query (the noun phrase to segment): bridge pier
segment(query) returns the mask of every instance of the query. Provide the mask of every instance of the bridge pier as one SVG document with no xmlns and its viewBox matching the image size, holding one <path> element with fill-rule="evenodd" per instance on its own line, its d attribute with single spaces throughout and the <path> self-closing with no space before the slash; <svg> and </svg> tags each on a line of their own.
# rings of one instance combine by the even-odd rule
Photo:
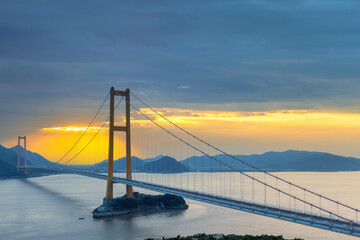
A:
<svg viewBox="0 0 360 240">
<path fill-rule="evenodd" d="M 114 87 L 111 87 L 110 92 L 110 106 L 109 129 L 109 143 L 108 166 L 108 175 L 107 182 L 106 195 L 104 200 L 104 204 L 112 202 L 108 199 L 113 199 L 113 158 L 114 136 L 114 131 L 122 131 L 126 132 L 126 179 L 132 179 L 131 160 L 131 149 L 130 126 L 130 90 L 126 88 L 126 91 L 122 91 L 114 90 Z M 121 96 L 125 97 L 126 103 L 126 126 L 114 126 L 114 112 L 115 110 L 114 105 L 114 101 L 115 95 Z M 133 191 L 133 187 L 130 185 L 126 185 L 126 196 L 130 198 L 134 198 Z"/>
</svg>

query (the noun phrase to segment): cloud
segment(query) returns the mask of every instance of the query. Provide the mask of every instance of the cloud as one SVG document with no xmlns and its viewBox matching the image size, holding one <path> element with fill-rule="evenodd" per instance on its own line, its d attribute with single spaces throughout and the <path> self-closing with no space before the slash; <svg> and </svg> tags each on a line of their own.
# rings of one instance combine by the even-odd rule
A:
<svg viewBox="0 0 360 240">
<path fill-rule="evenodd" d="M 40 130 L 45 131 L 51 132 L 53 131 L 64 132 L 84 132 L 82 131 L 96 132 L 101 128 L 99 127 L 84 127 L 72 126 L 69 126 L 65 127 L 61 127 L 43 128 Z"/>
<path fill-rule="evenodd" d="M 161 109 L 156 109 L 159 113 L 171 121 L 178 124 L 184 124 L 197 125 L 192 127 L 198 127 L 198 125 L 205 125 L 209 122 L 229 122 L 234 124 L 253 123 L 270 123 L 281 126 L 282 125 L 291 125 L 295 123 L 311 128 L 317 128 L 321 125 L 326 128 L 330 125 L 334 127 L 353 128 L 359 129 L 358 125 L 360 121 L 360 113 L 332 112 L 321 112 L 313 110 L 287 110 L 265 111 L 260 111 L 256 112 L 252 111 L 207 111 L 196 109 L 159 108 Z M 169 123 L 151 110 L 152 109 L 145 108 L 141 108 L 140 111 L 150 117 L 154 121 L 167 124 Z M 144 120 L 134 119 L 135 123 L 144 121 L 148 122 L 147 118 Z"/>
<path fill-rule="evenodd" d="M 244 153 L 250 154 L 273 150 L 303 149 L 320 150 L 337 154 L 359 156 L 357 142 L 360 129 L 360 113 L 354 113 L 300 110 L 262 111 L 255 112 L 249 111 L 211 111 L 188 109 L 162 108 L 157 110 L 173 122 L 183 127 L 188 131 L 228 152 L 235 154 Z M 179 159 L 183 159 L 188 146 L 179 142 L 149 121 L 147 121 L 132 113 L 132 139 L 133 153 L 137 156 L 144 156 L 146 149 L 151 149 L 150 154 L 155 156 L 169 150 L 164 149 L 164 145 L 176 146 L 177 151 L 170 154 L 176 154 Z M 32 150 L 40 153 L 52 160 L 57 160 L 67 152 L 87 128 L 82 125 L 75 125 L 71 126 L 46 128 L 27 136 Z M 67 158 L 69 159 L 91 141 L 93 145 L 73 161 L 81 164 L 85 161 L 91 161 L 98 162 L 106 159 L 108 151 L 106 142 L 108 141 L 108 128 L 104 128 L 98 133 L 99 129 L 95 123 L 84 135 L 75 149 Z M 154 121 L 186 141 L 190 140 L 179 131 L 149 109 L 142 108 L 141 111 Z M 125 136 L 121 134 L 115 137 L 116 146 L 122 146 Z M 199 143 L 198 147 L 208 152 L 207 147 Z M 97 150 L 97 154 L 94 154 L 94 145 Z"/>
<path fill-rule="evenodd" d="M 183 107 L 188 106 L 208 108 L 215 105 L 235 108 L 236 104 L 253 106 L 254 110 L 260 106 L 269 110 L 289 108 L 289 103 L 309 108 L 342 109 L 357 106 L 360 87 L 358 63 L 360 59 L 360 25 L 358 15 L 360 5 L 358 1 L 304 1 L 261 0 L 249 1 L 161 1 L 157 2 L 139 1 L 128 2 L 106 1 L 55 1 L 47 2 L 36 0 L 30 2 L 5 0 L 0 9 L 0 123 L 1 140 L 16 134 L 14 128 L 21 132 L 29 132 L 34 128 L 41 128 L 44 122 L 50 122 L 54 126 L 61 126 L 61 121 L 81 115 L 78 122 L 90 115 L 112 85 L 119 89 L 129 88 L 153 105 L 163 107 Z"/>
</svg>

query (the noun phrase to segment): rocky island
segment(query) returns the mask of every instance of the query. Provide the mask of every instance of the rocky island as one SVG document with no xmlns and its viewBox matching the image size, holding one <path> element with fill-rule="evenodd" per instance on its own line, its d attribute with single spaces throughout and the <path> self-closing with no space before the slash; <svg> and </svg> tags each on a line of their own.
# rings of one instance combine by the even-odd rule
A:
<svg viewBox="0 0 360 240">
<path fill-rule="evenodd" d="M 142 194 L 138 192 L 134 192 L 134 198 L 127 198 L 126 195 L 116 198 L 112 199 L 108 199 L 104 198 L 102 205 L 95 209 L 92 213 L 94 218 L 101 218 L 121 215 L 126 214 L 130 214 L 148 211 L 171 210 L 184 210 L 188 208 L 188 206 L 183 198 L 179 196 L 167 194 L 161 195 L 154 195 Z"/>
</svg>

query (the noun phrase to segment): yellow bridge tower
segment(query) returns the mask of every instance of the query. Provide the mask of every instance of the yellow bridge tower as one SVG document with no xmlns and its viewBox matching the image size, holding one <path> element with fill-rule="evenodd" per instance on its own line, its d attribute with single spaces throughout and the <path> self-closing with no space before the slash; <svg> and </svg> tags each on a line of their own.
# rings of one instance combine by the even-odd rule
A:
<svg viewBox="0 0 360 240">
<path fill-rule="evenodd" d="M 124 91 L 114 90 L 114 87 L 111 87 L 110 92 L 110 107 L 109 130 L 109 142 L 108 165 L 108 173 L 106 193 L 106 199 L 113 199 L 113 165 L 114 131 L 122 131 L 126 132 L 126 178 L 132 179 L 131 162 L 131 150 L 130 127 L 130 92 L 129 88 Z M 115 113 L 114 104 L 114 100 L 115 96 L 121 96 L 125 97 L 126 103 L 125 102 L 126 120 L 126 126 L 114 126 L 114 111 Z M 133 187 L 130 185 L 126 185 L 126 196 L 132 199 L 133 195 Z"/>
</svg>

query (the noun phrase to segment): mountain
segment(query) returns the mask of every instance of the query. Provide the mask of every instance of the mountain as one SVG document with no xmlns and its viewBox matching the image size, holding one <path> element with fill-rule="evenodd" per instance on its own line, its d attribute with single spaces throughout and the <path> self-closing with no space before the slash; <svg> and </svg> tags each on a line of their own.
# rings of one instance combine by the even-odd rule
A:
<svg viewBox="0 0 360 240">
<path fill-rule="evenodd" d="M 137 157 L 133 156 L 131 158 L 131 162 L 132 170 L 135 171 L 139 171 L 143 166 L 145 164 L 143 160 Z M 114 161 L 114 171 L 125 171 L 126 169 L 126 157 L 124 157 Z M 93 165 L 89 168 L 91 168 L 98 171 L 107 171 L 107 169 L 108 163 L 107 165 L 108 160 L 105 160 L 101 162 Z"/>
<path fill-rule="evenodd" d="M 18 156 L 17 158 L 17 153 L 15 153 L 7 148 L 6 148 L 1 145 L 0 146 L 0 160 L 12 166 L 17 166 Z"/>
<path fill-rule="evenodd" d="M 22 172 L 18 173 L 17 170 L 17 164 L 18 160 L 17 151 L 17 146 L 8 149 L 0 145 L 0 178 L 17 177 L 22 177 L 26 176 Z M 27 151 L 27 166 L 48 166 L 52 163 L 40 155 L 36 153 Z M 28 176 L 39 176 L 42 174 L 52 174 L 55 173 L 50 171 L 44 170 L 40 170 L 28 169 Z M 24 165 L 24 158 L 22 152 L 20 159 L 20 165 Z"/>
<path fill-rule="evenodd" d="M 6 178 L 14 176 L 16 176 L 21 175 L 17 172 L 17 168 L 16 167 L 5 162 L 1 160 L 0 161 L 0 179 L 2 178 Z"/>
<path fill-rule="evenodd" d="M 318 154 L 320 152 L 299 151 L 291 150 L 287 150 L 289 151 L 279 152 L 272 152 L 274 151 L 263 153 L 265 154 L 255 154 L 246 156 L 242 156 L 240 155 L 236 157 L 242 158 L 246 161 L 251 162 L 256 166 L 257 166 L 261 168 L 269 170 L 283 168 L 284 165 L 288 165 L 297 161 L 301 159 L 309 156 Z"/>
<path fill-rule="evenodd" d="M 32 152 L 28 150 L 26 150 L 27 163 L 29 164 L 30 161 L 30 165 L 38 166 L 42 166 L 47 167 L 51 165 L 53 165 L 54 164 L 39 154 L 34 152 Z M 18 148 L 18 146 L 14 146 L 14 147 L 8 149 L 10 150 L 17 154 Z M 22 155 L 23 157 L 23 153 L 21 153 Z M 21 148 L 23 149 L 22 146 Z"/>
<path fill-rule="evenodd" d="M 151 158 L 143 159 L 144 162 L 147 163 L 161 159 L 161 158 L 165 156 L 161 154 L 162 155 L 159 155 L 155 157 Z"/>
<path fill-rule="evenodd" d="M 224 154 L 216 155 L 213 159 L 207 156 L 193 156 L 179 162 L 175 159 L 168 156 L 159 155 L 153 158 L 141 159 L 132 155 L 132 169 L 136 172 L 176 173 L 190 171 L 228 171 L 231 169 L 219 163 L 219 160 L 234 169 L 246 171 L 252 171 L 251 168 L 242 163 L 238 159 L 242 160 L 263 170 L 270 171 L 360 171 L 360 158 L 345 157 L 327 153 L 319 152 L 289 150 L 282 152 L 267 152 L 262 154 L 242 155 L 235 155 L 235 159 Z M 0 145 L 0 177 L 6 177 L 19 175 L 16 170 L 17 164 L 17 146 L 8 149 Z M 27 166 L 49 166 L 54 164 L 35 152 L 27 151 Z M 92 170 L 96 172 L 107 172 L 107 159 L 101 162 L 93 165 L 80 165 L 79 168 Z M 114 171 L 118 172 L 122 172 L 126 170 L 126 158 L 124 157 L 114 161 Z M 20 160 L 22 164 L 24 160 L 22 156 Z"/>
<path fill-rule="evenodd" d="M 175 159 L 168 156 L 165 156 L 160 159 L 155 161 L 150 162 L 144 165 L 141 171 L 153 173 L 178 173 L 187 172 L 188 168 L 179 162 Z"/>
<path fill-rule="evenodd" d="M 207 156 L 193 156 L 181 161 L 180 162 L 180 163 L 187 167 L 189 170 L 202 171 L 209 171 L 217 169 L 220 169 L 221 166 L 220 163 L 219 163 Z"/>
<path fill-rule="evenodd" d="M 297 171 L 325 171 L 329 172 L 334 171 L 360 171 L 360 159 L 348 157 L 339 156 L 327 153 L 318 153 L 300 159 L 292 163 L 287 169 L 293 169 Z"/>
<path fill-rule="evenodd" d="M 22 175 L 17 172 L 17 154 L 16 154 L 12 151 L 0 145 L 0 178 L 6 178 L 15 176 L 19 176 Z"/>
<path fill-rule="evenodd" d="M 360 170 L 360 159 L 340 156 L 332 154 L 319 152 L 298 151 L 292 150 L 282 152 L 269 152 L 259 155 L 250 155 L 246 158 L 242 158 L 246 161 L 260 168 L 269 171 L 356 171 Z"/>
<path fill-rule="evenodd" d="M 233 155 L 238 159 L 242 160 L 263 170 L 270 171 L 360 171 L 360 159 L 340 156 L 327 153 L 318 152 L 302 151 L 289 150 L 282 152 L 267 152 L 263 154 L 241 155 Z M 230 168 L 222 166 L 217 161 L 205 156 L 197 156 L 186 159 L 180 162 L 185 166 L 196 171 L 229 171 Z M 214 158 L 238 170 L 250 171 L 252 169 L 239 161 L 223 154 L 214 156 Z"/>
<path fill-rule="evenodd" d="M 180 162 L 189 169 L 193 171 L 206 171 L 213 172 L 226 171 L 230 171 L 229 165 L 235 169 L 243 170 L 247 170 L 250 168 L 245 165 L 244 165 L 239 161 L 233 158 L 223 154 L 220 155 L 212 156 L 213 157 L 203 156 L 192 156 Z M 239 155 L 234 157 L 239 158 L 243 160 L 248 158 L 248 156 L 242 155 Z M 226 164 L 226 166 L 224 165 L 219 162 L 222 162 Z M 248 161 L 250 160 L 245 160 Z"/>
</svg>

